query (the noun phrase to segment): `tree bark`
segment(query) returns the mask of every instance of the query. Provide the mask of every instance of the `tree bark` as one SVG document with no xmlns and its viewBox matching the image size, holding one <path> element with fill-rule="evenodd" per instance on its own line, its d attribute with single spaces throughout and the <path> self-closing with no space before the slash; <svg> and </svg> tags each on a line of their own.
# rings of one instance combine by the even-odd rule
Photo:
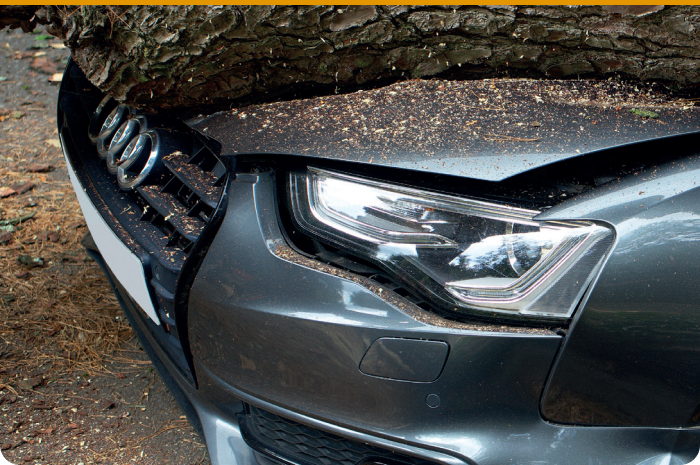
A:
<svg viewBox="0 0 700 465">
<path fill-rule="evenodd" d="M 0 6 L 0 26 L 31 27 L 36 23 L 46 24 L 49 31 L 63 39 L 92 83 L 126 103 L 155 107 L 192 106 L 254 102 L 340 92 L 381 85 L 402 79 L 434 77 L 457 79 L 493 77 L 598 78 L 618 77 L 692 84 L 700 82 L 700 6 L 460 6 L 456 7 L 366 6 L 135 6 L 108 7 L 91 5 L 79 7 L 25 7 L 24 14 Z"/>
</svg>

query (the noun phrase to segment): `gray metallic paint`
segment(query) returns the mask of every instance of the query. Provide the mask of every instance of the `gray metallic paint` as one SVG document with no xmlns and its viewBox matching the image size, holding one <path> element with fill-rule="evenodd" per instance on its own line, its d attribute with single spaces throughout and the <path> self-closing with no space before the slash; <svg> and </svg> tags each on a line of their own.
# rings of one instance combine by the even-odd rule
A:
<svg viewBox="0 0 700 465">
<path fill-rule="evenodd" d="M 403 338 L 381 338 L 374 341 L 362 358 L 359 365 L 360 371 L 365 374 L 393 380 L 420 382 L 431 382 L 436 380 L 440 375 L 444 367 L 449 351 L 449 346 L 446 342 L 438 341 Z"/>
<path fill-rule="evenodd" d="M 572 327 L 553 374 L 543 406 L 545 416 L 556 421 L 655 426 L 689 426 L 699 424 L 700 394 L 700 360 L 698 353 L 700 326 L 700 295 L 697 288 L 700 268 L 700 157 L 696 156 L 650 169 L 607 185 L 559 205 L 540 215 L 537 219 L 594 219 L 613 223 L 618 234 L 618 242 L 583 310 Z M 567 416 L 559 409 L 565 403 L 570 408 L 595 409 L 602 413 L 588 420 Z"/>
<path fill-rule="evenodd" d="M 245 401 L 290 419 L 358 440 L 444 464 L 683 465 L 695 457 L 700 446 L 700 428 L 567 426 L 542 419 L 540 402 L 551 418 L 566 421 L 550 404 L 557 392 L 588 399 L 625 423 L 644 425 L 685 425 L 696 420 L 698 392 L 697 348 L 700 310 L 694 289 L 698 274 L 700 160 L 696 157 L 654 168 L 567 201 L 541 215 L 541 219 L 593 219 L 612 223 L 618 231 L 617 247 L 566 336 L 466 330 L 435 326 L 415 319 L 355 282 L 287 261 L 271 253 L 271 248 L 283 241 L 276 217 L 275 195 L 270 174 L 241 176 L 227 188 L 231 196 L 223 225 L 192 287 L 189 322 L 199 388 L 190 385 L 150 333 L 143 313 L 118 283 L 112 283 L 130 322 L 155 365 L 189 415 L 196 411 L 213 465 L 270 465 L 244 442 L 236 418 Z M 352 152 L 341 149 L 339 131 L 309 131 L 302 120 L 292 121 L 280 140 L 259 133 L 263 121 L 253 118 L 241 125 L 225 114 L 216 115 L 195 126 L 224 141 L 224 154 L 290 154 L 351 161 L 379 164 L 496 181 L 554 162 L 616 146 L 698 130 L 696 114 L 676 112 L 666 125 L 597 109 L 582 116 L 600 118 L 600 127 L 583 129 L 577 106 L 545 107 L 524 101 L 517 112 L 477 115 L 489 132 L 502 128 L 514 114 L 543 120 L 557 130 L 538 144 L 455 139 L 428 149 L 402 144 L 376 145 L 372 140 Z M 365 375 L 359 368 L 371 344 L 383 338 L 417 338 L 449 343 L 449 356 L 436 381 L 416 382 Z M 441 396 L 439 408 L 429 408 L 424 401 L 429 393 Z M 430 93 L 425 93 L 425 112 L 437 114 L 445 108 L 430 108 Z M 396 114 L 396 102 L 385 101 L 385 114 Z M 460 126 L 439 129 L 460 136 Z M 388 353 L 401 359 L 399 349 Z M 302 110 L 308 102 L 295 102 Z"/>
<path fill-rule="evenodd" d="M 538 411 L 541 395 L 562 338 L 555 336 L 469 331 L 435 327 L 415 320 L 354 282 L 283 260 L 269 251 L 282 237 L 277 223 L 273 183 L 269 174 L 243 177 L 232 183 L 227 215 L 196 279 L 191 292 L 189 330 L 203 397 L 224 406 L 227 398 L 242 399 L 307 424 L 321 423 L 326 430 L 367 434 L 366 441 L 389 441 L 453 456 L 478 464 L 526 463 L 659 465 L 688 463 L 697 453 L 700 439 L 696 430 L 635 428 L 567 427 L 545 422 Z M 450 353 L 442 375 L 433 383 L 415 383 L 370 377 L 359 371 L 360 360 L 372 342 L 381 337 L 417 337 L 444 341 L 450 344 Z M 425 403 L 426 395 L 436 393 L 443 399 L 439 408 L 431 409 Z"/>
<path fill-rule="evenodd" d="M 621 108 L 601 102 L 583 103 L 577 91 L 568 95 L 534 95 L 527 80 L 501 80 L 497 81 L 411 81 L 369 91 L 318 98 L 269 103 L 217 113 L 188 124 L 222 143 L 221 155 L 294 155 L 401 168 L 489 181 L 499 181 L 545 165 L 614 147 L 628 146 L 633 151 L 636 143 L 700 131 L 697 108 L 684 110 L 668 107 L 657 107 L 659 119 L 642 119 L 632 114 L 626 105 Z M 495 94 L 488 86 L 498 87 L 499 100 L 494 100 Z M 485 105 L 479 98 L 482 94 L 492 99 Z M 581 80 L 584 89 L 590 82 Z"/>
</svg>

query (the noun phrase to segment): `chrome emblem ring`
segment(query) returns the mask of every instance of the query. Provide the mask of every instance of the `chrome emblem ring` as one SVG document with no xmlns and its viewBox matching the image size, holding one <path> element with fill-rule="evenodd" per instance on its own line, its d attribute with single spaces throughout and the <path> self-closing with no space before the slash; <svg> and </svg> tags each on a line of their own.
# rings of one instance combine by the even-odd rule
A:
<svg viewBox="0 0 700 465">
<path fill-rule="evenodd" d="M 136 116 L 129 119 L 120 126 L 115 133 L 110 142 L 106 158 L 108 171 L 112 174 L 117 174 L 118 170 L 118 162 L 120 157 L 131 140 L 147 127 L 145 118 L 142 116 Z"/>
<path fill-rule="evenodd" d="M 93 145 L 97 142 L 100 132 L 107 117 L 115 106 L 117 105 L 116 101 L 109 95 L 103 98 L 91 117 L 88 127 L 88 136 Z"/>
<path fill-rule="evenodd" d="M 128 107 L 123 105 L 119 105 L 111 111 L 105 120 L 96 141 L 96 145 L 99 156 L 103 159 L 105 159 L 107 155 L 109 146 L 114 135 L 118 129 L 128 117 L 130 112 Z"/>
<path fill-rule="evenodd" d="M 149 130 L 140 134 L 127 145 L 122 155 L 116 163 L 117 167 L 117 180 L 120 187 L 125 190 L 132 190 L 139 186 L 152 175 L 156 175 L 162 163 L 159 156 L 161 140 L 157 132 L 153 130 Z"/>
</svg>

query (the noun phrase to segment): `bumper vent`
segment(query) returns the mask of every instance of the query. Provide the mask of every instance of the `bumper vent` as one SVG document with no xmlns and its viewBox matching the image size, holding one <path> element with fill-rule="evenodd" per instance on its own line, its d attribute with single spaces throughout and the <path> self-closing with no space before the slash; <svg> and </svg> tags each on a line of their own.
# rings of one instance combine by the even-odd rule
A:
<svg viewBox="0 0 700 465">
<path fill-rule="evenodd" d="M 436 465 L 432 462 L 397 453 L 384 449 L 348 439 L 291 421 L 251 405 L 246 405 L 247 414 L 238 416 L 244 439 L 252 448 L 276 461 L 296 465 L 358 465 L 362 464 L 405 465 Z"/>
<path fill-rule="evenodd" d="M 105 158 L 101 156 L 88 134 L 92 116 L 103 100 L 103 96 L 84 76 L 81 70 L 71 62 L 63 79 L 59 101 L 58 121 L 65 152 L 92 202 L 115 233 L 142 261 L 162 325 L 150 324 L 151 331 L 186 377 L 193 380 L 188 357 L 179 340 L 186 336 L 184 318 L 176 315 L 177 281 L 188 257 L 203 232 L 214 216 L 218 201 L 222 194 L 227 171 L 215 154 L 215 143 L 195 133 L 187 126 L 175 118 L 147 115 L 138 115 L 163 139 L 171 133 L 188 140 L 182 151 L 172 150 L 173 144 L 163 144 L 167 152 L 158 157 L 158 167 L 139 186 L 129 190 L 120 189 L 117 175 L 109 170 Z"/>
</svg>

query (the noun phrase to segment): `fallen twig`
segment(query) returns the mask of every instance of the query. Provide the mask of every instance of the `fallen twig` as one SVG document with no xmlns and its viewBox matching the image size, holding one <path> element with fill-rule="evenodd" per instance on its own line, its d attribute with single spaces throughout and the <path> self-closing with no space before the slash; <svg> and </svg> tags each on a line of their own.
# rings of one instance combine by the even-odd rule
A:
<svg viewBox="0 0 700 465">
<path fill-rule="evenodd" d="M 523 138 L 510 136 L 506 135 L 490 134 L 486 134 L 482 137 L 486 140 L 493 141 L 503 141 L 526 142 L 532 142 L 540 140 L 540 138 Z"/>
</svg>

